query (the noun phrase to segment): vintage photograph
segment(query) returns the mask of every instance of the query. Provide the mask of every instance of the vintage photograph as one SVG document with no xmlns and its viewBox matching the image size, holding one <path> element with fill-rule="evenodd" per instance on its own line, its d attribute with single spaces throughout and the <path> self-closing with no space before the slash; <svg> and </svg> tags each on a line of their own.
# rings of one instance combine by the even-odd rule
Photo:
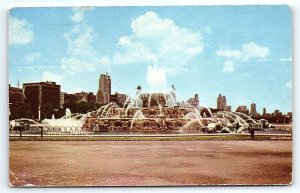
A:
<svg viewBox="0 0 300 193">
<path fill-rule="evenodd" d="M 292 185 L 292 125 L 293 121 L 292 68 L 292 9 L 286 5 L 257 5 L 225 6 L 135 6 L 79 7 L 13 7 L 8 12 L 8 59 L 9 109 L 9 182 L 11 187 L 75 186 L 191 186 L 214 185 Z"/>
</svg>

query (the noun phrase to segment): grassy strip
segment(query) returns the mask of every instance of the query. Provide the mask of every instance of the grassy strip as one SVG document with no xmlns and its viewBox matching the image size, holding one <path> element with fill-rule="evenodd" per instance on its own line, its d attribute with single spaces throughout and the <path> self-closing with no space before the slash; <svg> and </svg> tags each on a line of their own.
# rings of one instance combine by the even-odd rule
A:
<svg viewBox="0 0 300 193">
<path fill-rule="evenodd" d="M 215 136 L 209 135 L 211 136 L 167 136 L 163 137 L 161 136 L 157 137 L 153 136 L 148 137 L 142 136 L 90 136 L 92 137 L 81 136 L 75 137 L 77 136 L 68 136 L 70 137 L 62 136 L 53 136 L 45 137 L 41 139 L 40 137 L 23 137 L 22 139 L 14 137 L 9 138 L 10 141 L 207 141 L 211 140 L 218 141 L 224 141 L 247 140 L 253 140 L 247 135 L 228 135 L 224 136 L 220 135 Z M 255 140 L 291 140 L 291 137 L 282 136 L 262 135 L 257 135 L 256 137 L 255 135 Z"/>
</svg>

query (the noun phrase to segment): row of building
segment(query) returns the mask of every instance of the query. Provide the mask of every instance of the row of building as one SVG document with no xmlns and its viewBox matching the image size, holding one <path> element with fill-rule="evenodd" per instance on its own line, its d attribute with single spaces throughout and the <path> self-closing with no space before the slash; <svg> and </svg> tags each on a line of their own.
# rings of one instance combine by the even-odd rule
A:
<svg viewBox="0 0 300 193">
<path fill-rule="evenodd" d="M 217 109 L 213 109 L 216 111 L 231 111 L 231 106 L 227 106 L 226 96 L 222 96 L 220 93 L 217 99 Z M 188 103 L 196 108 L 199 108 L 200 101 L 199 103 L 199 98 L 198 94 L 194 94 L 196 95 L 192 98 L 191 98 L 187 101 Z"/>
<path fill-rule="evenodd" d="M 276 110 L 272 113 L 267 113 L 266 108 L 263 108 L 263 110 L 262 114 L 258 113 L 256 108 L 256 104 L 252 103 L 250 106 L 250 111 L 245 104 L 237 107 L 235 111 L 236 112 L 240 112 L 250 116 L 253 118 L 258 119 L 265 119 L 273 123 L 287 123 L 292 121 L 292 112 L 288 112 L 287 114 L 284 114 L 278 110 Z M 219 94 L 217 98 L 217 108 L 215 109 L 210 108 L 212 112 L 223 111 L 227 111 L 231 112 L 231 106 L 227 106 L 226 96 L 222 96 L 222 94 Z M 198 94 L 195 94 L 194 98 L 190 98 L 187 102 L 196 108 L 199 108 L 199 99 Z"/>
<path fill-rule="evenodd" d="M 64 109 L 68 104 L 73 103 L 78 103 L 83 102 L 93 104 L 97 104 L 101 105 L 106 104 L 110 102 L 114 102 L 122 105 L 125 103 L 127 95 L 123 94 L 116 93 L 111 95 L 111 80 L 109 74 L 101 74 L 99 80 L 99 87 L 96 95 L 92 92 L 82 92 L 71 94 L 65 92 L 61 92 L 61 86 L 53 82 L 48 82 L 24 83 L 22 88 L 9 86 L 9 104 L 11 105 L 19 103 L 25 103 L 29 105 L 32 109 L 32 113 L 34 118 L 40 117 L 39 111 L 44 105 L 48 104 L 53 106 L 54 110 Z"/>
</svg>

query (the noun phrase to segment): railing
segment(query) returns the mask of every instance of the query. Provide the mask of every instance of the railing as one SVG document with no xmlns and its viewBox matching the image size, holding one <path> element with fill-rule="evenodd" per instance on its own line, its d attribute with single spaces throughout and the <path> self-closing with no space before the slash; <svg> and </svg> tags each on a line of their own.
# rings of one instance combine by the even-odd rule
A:
<svg viewBox="0 0 300 193">
<path fill-rule="evenodd" d="M 43 127 L 37 127 L 20 129 L 16 130 L 12 129 L 9 131 L 9 136 L 12 137 L 17 137 L 19 136 L 20 138 L 25 137 L 31 137 L 35 136 L 39 137 L 40 136 L 41 138 L 49 136 L 79 136 L 83 135 L 94 134 L 94 132 L 84 130 L 80 127 L 70 126 L 63 126 L 57 127 L 45 126 Z"/>
<path fill-rule="evenodd" d="M 72 126 L 65 126 L 57 127 L 45 126 L 43 127 L 36 127 L 13 129 L 9 130 L 9 137 L 14 138 L 37 137 L 35 138 L 53 137 L 57 136 L 58 137 L 79 136 L 77 137 L 86 136 L 92 136 L 115 135 L 113 136 L 122 135 L 127 135 L 160 134 L 162 135 L 167 134 L 190 134 L 213 135 L 219 135 L 222 133 L 204 133 L 200 130 L 196 131 L 178 131 L 177 133 L 173 131 L 153 132 L 141 132 L 119 131 L 97 132 L 85 130 L 85 128 Z M 255 130 L 255 135 L 270 135 L 274 134 L 279 135 L 292 135 L 292 128 L 269 128 L 271 129 Z M 247 131 L 243 134 L 249 134 Z"/>
</svg>

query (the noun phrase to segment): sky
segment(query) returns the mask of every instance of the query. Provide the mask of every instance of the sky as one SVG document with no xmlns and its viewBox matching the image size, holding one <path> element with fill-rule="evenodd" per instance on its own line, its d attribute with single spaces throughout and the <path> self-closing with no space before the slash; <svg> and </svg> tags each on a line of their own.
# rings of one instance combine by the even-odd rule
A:
<svg viewBox="0 0 300 193">
<path fill-rule="evenodd" d="M 135 92 L 136 87 L 140 85 L 146 93 L 149 88 L 149 69 L 160 69 L 151 73 L 152 81 L 163 82 L 163 90 L 171 90 L 171 85 L 175 85 L 177 98 L 181 100 L 186 100 L 198 94 L 201 105 L 216 108 L 219 93 L 226 96 L 228 105 L 234 110 L 240 105 L 247 105 L 249 109 L 252 102 L 257 103 L 257 110 L 260 114 L 265 106 L 268 113 L 278 109 L 284 112 L 292 112 L 292 24 L 291 11 L 288 6 L 268 6 L 210 6 L 130 7 L 22 8 L 14 8 L 9 11 L 8 28 L 9 39 L 8 44 L 9 81 L 12 86 L 29 82 L 54 81 L 61 85 L 61 90 L 70 93 L 85 91 L 97 93 L 99 75 L 107 72 L 111 76 L 112 86 L 112 92 L 126 93 L 130 95 Z"/>
</svg>

